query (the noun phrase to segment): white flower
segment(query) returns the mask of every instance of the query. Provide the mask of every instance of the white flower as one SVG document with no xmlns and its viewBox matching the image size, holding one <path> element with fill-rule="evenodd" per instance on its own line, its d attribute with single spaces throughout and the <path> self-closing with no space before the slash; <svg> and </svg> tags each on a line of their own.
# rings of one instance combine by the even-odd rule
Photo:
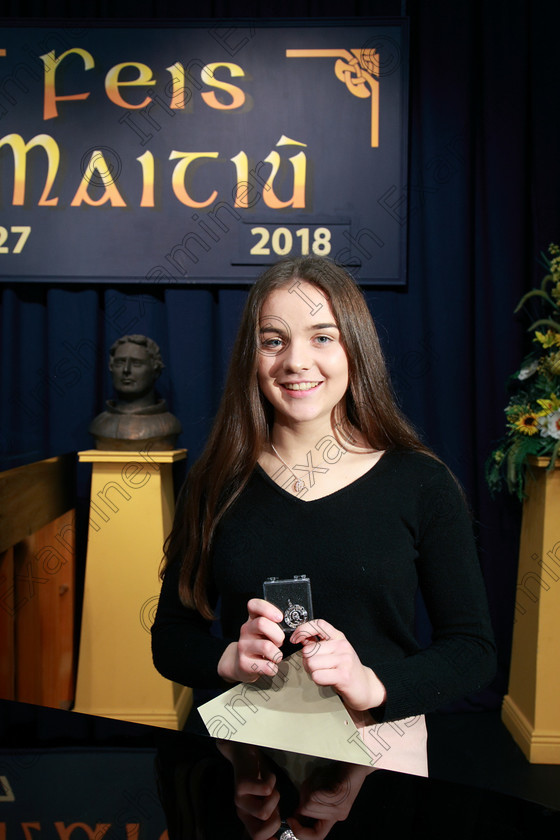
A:
<svg viewBox="0 0 560 840">
<path fill-rule="evenodd" d="M 554 439 L 560 439 L 560 409 L 543 417 L 538 417 L 538 423 L 541 436 L 556 438 Z"/>
<path fill-rule="evenodd" d="M 523 380 L 527 379 L 535 373 L 539 365 L 539 360 L 534 360 L 520 369 L 518 375 L 518 379 Z"/>
</svg>

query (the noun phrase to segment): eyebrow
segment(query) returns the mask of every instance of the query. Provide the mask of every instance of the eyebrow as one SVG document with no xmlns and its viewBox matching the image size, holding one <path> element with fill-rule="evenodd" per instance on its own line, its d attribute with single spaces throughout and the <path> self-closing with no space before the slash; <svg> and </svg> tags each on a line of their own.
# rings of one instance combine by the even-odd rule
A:
<svg viewBox="0 0 560 840">
<path fill-rule="evenodd" d="M 339 329 L 335 323 L 321 323 L 319 324 L 312 325 L 307 328 L 308 331 L 311 331 L 327 329 Z M 277 333 L 281 334 L 286 331 L 277 326 L 269 325 L 265 325 L 259 328 L 259 332 L 262 333 L 266 332 L 273 333 Z"/>
<path fill-rule="evenodd" d="M 271 333 L 284 334 L 286 330 L 283 330 L 279 327 L 271 325 L 267 326 L 263 326 L 259 328 L 259 333 Z"/>
</svg>

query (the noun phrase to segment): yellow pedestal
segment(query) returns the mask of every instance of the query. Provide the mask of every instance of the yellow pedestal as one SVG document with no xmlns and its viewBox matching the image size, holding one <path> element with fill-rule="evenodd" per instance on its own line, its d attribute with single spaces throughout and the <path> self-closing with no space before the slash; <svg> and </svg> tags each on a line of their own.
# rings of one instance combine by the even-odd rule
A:
<svg viewBox="0 0 560 840">
<path fill-rule="evenodd" d="M 560 764 L 560 467 L 547 474 L 544 469 L 549 459 L 540 458 L 534 460 L 527 482 L 528 497 L 524 502 L 511 663 L 508 693 L 504 699 L 501 719 L 531 763 Z"/>
<path fill-rule="evenodd" d="M 89 450 L 78 453 L 80 461 L 93 463 L 87 558 L 75 704 L 74 711 L 174 729 L 181 728 L 192 705 L 192 690 L 175 684 L 158 675 L 152 663 L 150 631 L 157 605 L 160 586 L 158 575 L 164 541 L 171 527 L 174 510 L 172 467 L 174 462 L 185 458 L 186 450 L 137 452 Z"/>
</svg>

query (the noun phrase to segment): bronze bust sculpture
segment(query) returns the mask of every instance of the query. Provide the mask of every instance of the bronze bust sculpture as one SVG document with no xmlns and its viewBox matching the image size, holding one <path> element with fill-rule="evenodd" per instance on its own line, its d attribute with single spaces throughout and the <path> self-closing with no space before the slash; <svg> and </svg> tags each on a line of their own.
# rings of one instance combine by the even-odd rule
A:
<svg viewBox="0 0 560 840">
<path fill-rule="evenodd" d="M 181 427 L 179 420 L 168 411 L 165 400 L 158 398 L 155 391 L 155 384 L 164 366 L 158 345 L 151 339 L 140 335 L 127 335 L 118 339 L 110 349 L 109 367 L 117 399 L 107 401 L 107 409 L 92 421 L 88 431 L 95 437 L 97 449 L 114 450 L 140 450 L 146 447 L 157 450 L 174 449 Z"/>
</svg>

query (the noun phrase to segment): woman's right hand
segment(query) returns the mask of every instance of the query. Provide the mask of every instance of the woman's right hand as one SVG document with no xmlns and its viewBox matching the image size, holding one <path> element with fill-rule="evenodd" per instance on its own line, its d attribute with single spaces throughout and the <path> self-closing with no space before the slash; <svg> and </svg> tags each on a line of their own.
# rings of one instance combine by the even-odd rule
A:
<svg viewBox="0 0 560 840">
<path fill-rule="evenodd" d="M 241 627 L 239 641 L 230 643 L 224 652 L 218 664 L 218 674 L 227 681 L 253 683 L 262 675 L 273 676 L 278 672 L 278 664 L 282 659 L 281 647 L 285 640 L 284 632 L 278 625 L 283 619 L 283 613 L 272 604 L 262 599 L 255 598 L 248 602 L 248 619 Z"/>
</svg>

